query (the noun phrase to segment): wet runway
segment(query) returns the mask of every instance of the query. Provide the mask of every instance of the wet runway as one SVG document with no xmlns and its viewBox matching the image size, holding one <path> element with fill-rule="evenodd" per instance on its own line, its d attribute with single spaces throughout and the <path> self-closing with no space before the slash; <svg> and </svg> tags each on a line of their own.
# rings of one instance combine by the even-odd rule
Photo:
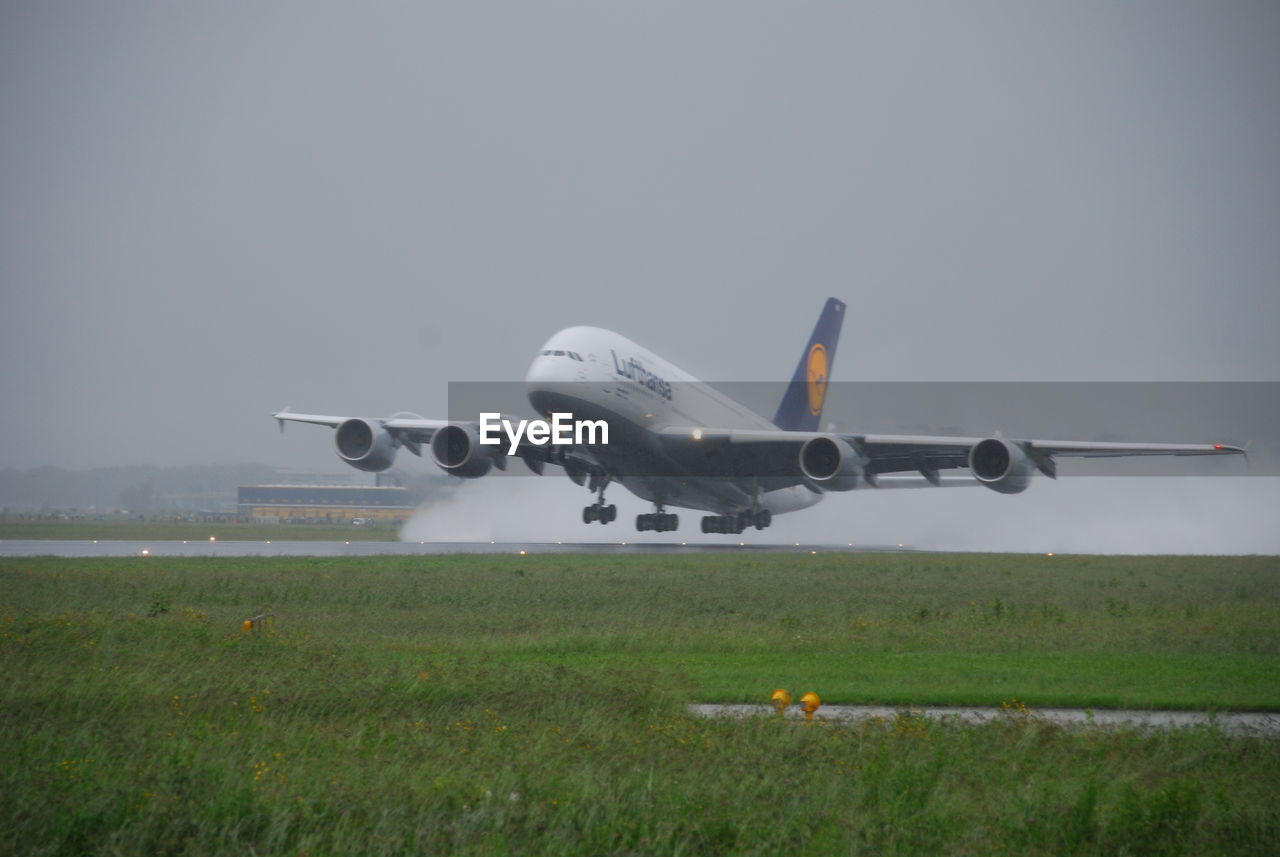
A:
<svg viewBox="0 0 1280 857">
<path fill-rule="evenodd" d="M 623 542 L 539 542 L 523 543 L 501 542 L 269 541 L 223 541 L 199 540 L 177 541 L 113 540 L 0 540 L 0 556 L 52 556 L 72 558 L 99 557 L 203 557 L 207 556 L 240 557 L 301 556 L 324 557 L 396 555 L 401 556 L 455 554 L 543 554 L 552 553 L 597 554 L 763 553 L 804 553 L 908 551 L 912 548 L 895 545 L 834 545 L 778 544 Z"/>
<path fill-rule="evenodd" d="M 1113 728 L 1168 729 L 1214 726 L 1227 734 L 1280 738 L 1280 712 L 1211 712 L 1148 710 L 1034 708 L 1025 714 L 1008 712 L 999 708 L 934 706 L 930 707 L 898 706 L 823 705 L 814 713 L 817 720 L 857 722 L 880 718 L 889 722 L 901 711 L 936 720 L 952 719 L 968 723 L 986 723 L 1005 717 L 1018 718 L 1028 717 L 1066 726 L 1091 726 Z M 773 706 L 753 704 L 693 704 L 689 709 L 699 716 L 740 718 L 755 716 L 774 716 Z M 788 719 L 802 719 L 803 715 L 797 705 L 787 710 Z"/>
</svg>

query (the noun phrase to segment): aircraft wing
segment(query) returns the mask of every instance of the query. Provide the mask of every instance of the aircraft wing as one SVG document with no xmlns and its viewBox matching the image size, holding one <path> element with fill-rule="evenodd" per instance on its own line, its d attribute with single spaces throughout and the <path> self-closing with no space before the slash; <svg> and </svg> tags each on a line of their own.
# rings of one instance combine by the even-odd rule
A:
<svg viewBox="0 0 1280 857">
<path fill-rule="evenodd" d="M 403 447 L 416 456 L 422 456 L 422 447 L 429 444 L 437 431 L 452 424 L 474 426 L 474 423 L 453 423 L 448 420 L 426 419 L 414 414 L 401 412 L 385 418 L 373 418 L 295 413 L 286 409 L 273 414 L 283 432 L 286 422 L 294 422 L 338 428 L 349 422 L 365 423 L 370 431 L 360 429 L 352 440 L 359 451 L 351 451 L 352 459 L 343 452 L 343 457 L 356 466 L 372 448 L 373 435 L 382 430 L 389 435 L 394 448 Z M 551 447 L 534 445 L 522 438 L 517 454 L 534 473 L 541 474 L 546 462 L 565 465 L 574 480 L 582 484 L 595 464 L 588 454 L 563 452 Z M 492 457 L 493 466 L 505 471 L 509 457 L 501 452 Z M 506 438 L 495 450 L 506 451 Z"/>
<path fill-rule="evenodd" d="M 969 455 L 977 445 L 993 438 L 971 437 L 895 435 L 721 429 L 693 427 L 670 427 L 661 432 L 664 446 L 673 458 L 700 474 L 733 477 L 753 476 L 790 479 L 793 485 L 807 481 L 799 474 L 798 461 L 803 444 L 817 438 L 841 439 L 861 457 L 863 472 L 873 479 L 879 474 L 918 472 L 932 485 L 942 484 L 937 471 L 969 467 Z M 1163 443 L 1126 443 L 1000 438 L 996 439 L 1020 450 L 1045 476 L 1056 477 L 1055 458 L 1082 457 L 1086 458 L 1165 455 L 1176 456 L 1244 454 L 1242 447 L 1218 443 L 1177 444 Z"/>
<path fill-rule="evenodd" d="M 448 420 L 430 420 L 415 416 L 396 415 L 389 418 L 381 418 L 375 421 L 398 439 L 427 443 L 436 430 L 448 424 Z M 286 409 L 272 415 L 278 422 L 282 431 L 286 422 L 295 422 L 328 426 L 334 428 L 352 418 L 347 416 L 321 415 L 295 413 Z"/>
<path fill-rule="evenodd" d="M 345 421 L 349 417 L 294 413 L 285 409 L 272 415 L 277 421 L 282 432 L 285 426 L 286 421 L 322 425 L 330 427 L 335 427 Z"/>
<path fill-rule="evenodd" d="M 970 476 L 959 476 L 941 477 L 935 480 L 926 479 L 924 476 L 893 475 L 877 478 L 875 488 L 879 490 L 894 489 L 908 489 L 938 487 L 946 488 L 963 487 L 978 487 L 983 484 Z"/>
<path fill-rule="evenodd" d="M 947 469 L 968 466 L 968 456 L 973 447 L 987 438 L 973 437 L 869 435 L 850 434 L 840 436 L 861 452 L 867 460 L 867 472 L 880 473 Z M 1138 444 L 1109 442 L 1065 441 L 1009 438 L 1007 442 L 1022 449 L 1045 475 L 1056 476 L 1055 458 L 1092 458 L 1146 456 L 1180 456 L 1242 454 L 1246 451 L 1240 447 L 1217 443 L 1179 444 L 1159 443 Z"/>
</svg>

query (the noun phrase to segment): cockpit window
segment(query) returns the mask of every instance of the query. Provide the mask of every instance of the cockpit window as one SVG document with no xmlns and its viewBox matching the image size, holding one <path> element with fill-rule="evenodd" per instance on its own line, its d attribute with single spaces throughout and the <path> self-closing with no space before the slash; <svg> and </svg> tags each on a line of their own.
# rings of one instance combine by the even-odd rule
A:
<svg viewBox="0 0 1280 857">
<path fill-rule="evenodd" d="M 581 356 L 577 352 L 562 350 L 545 349 L 540 352 L 541 357 L 542 356 L 568 357 L 579 362 L 585 362 Z"/>
</svg>

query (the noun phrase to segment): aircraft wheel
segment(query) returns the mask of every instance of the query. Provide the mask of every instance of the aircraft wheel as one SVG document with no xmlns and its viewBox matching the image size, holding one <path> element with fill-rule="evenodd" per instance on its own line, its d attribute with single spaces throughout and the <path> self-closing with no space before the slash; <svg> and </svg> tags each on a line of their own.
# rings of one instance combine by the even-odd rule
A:
<svg viewBox="0 0 1280 857">
<path fill-rule="evenodd" d="M 594 506 L 585 506 L 583 509 L 583 522 L 588 525 L 594 521 Z"/>
<path fill-rule="evenodd" d="M 610 523 L 617 519 L 617 508 L 615 504 L 611 504 L 604 508 L 606 513 L 605 518 L 605 523 Z"/>
</svg>

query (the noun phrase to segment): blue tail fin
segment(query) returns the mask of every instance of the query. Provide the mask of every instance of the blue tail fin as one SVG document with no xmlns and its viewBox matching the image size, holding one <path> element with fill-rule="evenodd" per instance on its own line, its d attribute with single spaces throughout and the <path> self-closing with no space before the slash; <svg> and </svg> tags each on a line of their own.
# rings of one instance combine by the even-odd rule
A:
<svg viewBox="0 0 1280 857">
<path fill-rule="evenodd" d="M 829 298 L 806 346 L 773 420 L 774 424 L 783 430 L 800 431 L 818 431 L 831 368 L 833 364 L 844 315 L 845 304 L 834 298 Z"/>
</svg>

